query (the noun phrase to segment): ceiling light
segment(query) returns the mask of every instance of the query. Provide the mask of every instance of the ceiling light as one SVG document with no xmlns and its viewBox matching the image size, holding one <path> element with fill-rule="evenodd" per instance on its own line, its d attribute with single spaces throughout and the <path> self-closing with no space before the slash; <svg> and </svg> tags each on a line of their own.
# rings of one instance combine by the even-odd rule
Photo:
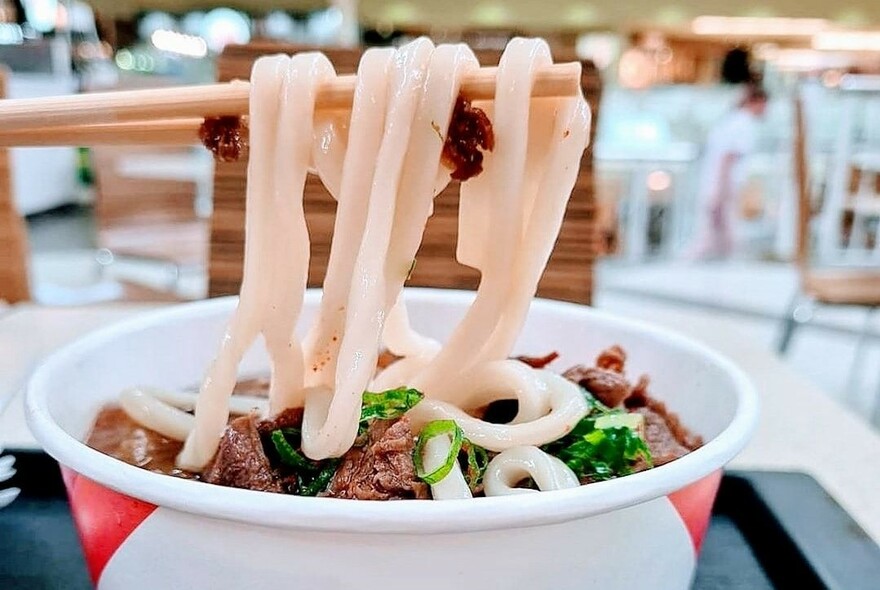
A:
<svg viewBox="0 0 880 590">
<path fill-rule="evenodd" d="M 700 35 L 727 36 L 773 36 L 778 37 L 811 36 L 830 28 L 830 22 L 824 19 L 769 17 L 742 17 L 700 16 L 693 20 L 691 28 L 694 33 Z"/>
</svg>

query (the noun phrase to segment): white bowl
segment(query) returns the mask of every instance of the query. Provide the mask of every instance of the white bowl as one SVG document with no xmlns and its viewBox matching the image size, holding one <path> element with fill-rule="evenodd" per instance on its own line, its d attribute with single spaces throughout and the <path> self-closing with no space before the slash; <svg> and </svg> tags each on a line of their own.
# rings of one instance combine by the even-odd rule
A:
<svg viewBox="0 0 880 590">
<path fill-rule="evenodd" d="M 228 298 L 183 305 L 104 328 L 56 352 L 35 373 L 27 389 L 27 420 L 36 438 L 61 465 L 92 576 L 100 588 L 209 588 L 216 589 L 267 588 L 429 590 L 455 587 L 553 589 L 679 589 L 688 587 L 724 464 L 743 448 L 757 422 L 758 402 L 750 382 L 738 368 L 706 347 L 667 331 L 611 316 L 584 306 L 536 299 L 516 348 L 518 353 L 539 355 L 556 349 L 562 357 L 552 366 L 560 370 L 579 362 L 591 362 L 601 349 L 620 343 L 628 353 L 627 373 L 651 375 L 652 391 L 708 442 L 700 449 L 667 465 L 630 476 L 563 491 L 457 501 L 364 502 L 279 495 L 209 485 L 155 474 L 126 464 L 86 447 L 82 442 L 98 409 L 128 386 L 142 384 L 181 388 L 198 382 L 214 354 L 236 300 Z M 467 308 L 473 293 L 411 288 L 406 295 L 415 328 L 438 338 L 446 337 Z M 242 362 L 242 375 L 266 369 L 265 351 L 257 345 Z M 306 296 L 303 325 L 313 318 L 321 293 L 311 290 Z"/>
</svg>

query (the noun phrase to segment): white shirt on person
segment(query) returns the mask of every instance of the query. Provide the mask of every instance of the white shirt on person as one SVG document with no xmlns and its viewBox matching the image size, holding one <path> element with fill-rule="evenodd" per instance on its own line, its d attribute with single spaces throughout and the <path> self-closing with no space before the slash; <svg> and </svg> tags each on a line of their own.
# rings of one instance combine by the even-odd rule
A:
<svg viewBox="0 0 880 590">
<path fill-rule="evenodd" d="M 760 119 L 747 109 L 740 108 L 731 112 L 721 119 L 708 133 L 701 165 L 699 192 L 700 200 L 705 203 L 717 196 L 721 178 L 722 166 L 726 156 L 732 154 L 739 156 L 732 169 L 729 179 L 729 186 L 724 187 L 728 199 L 733 200 L 740 192 L 746 180 L 746 172 L 743 157 L 753 152 L 757 143 L 760 126 Z"/>
</svg>

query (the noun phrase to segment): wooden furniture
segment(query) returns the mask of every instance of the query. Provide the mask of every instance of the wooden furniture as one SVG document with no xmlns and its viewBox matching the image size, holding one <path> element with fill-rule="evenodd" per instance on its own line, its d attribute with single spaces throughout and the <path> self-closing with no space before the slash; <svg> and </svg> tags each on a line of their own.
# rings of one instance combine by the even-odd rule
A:
<svg viewBox="0 0 880 590">
<path fill-rule="evenodd" d="M 586 303 L 591 301 L 593 264 L 598 246 L 598 237 L 594 229 L 594 214 L 592 149 L 588 149 L 583 159 L 581 170 L 556 247 L 538 290 L 539 296 Z M 215 168 L 214 196 L 209 267 L 209 296 L 217 296 L 237 293 L 242 279 L 246 174 L 247 162 L 218 163 Z M 454 182 L 436 198 L 434 214 L 429 221 L 409 285 L 472 289 L 478 285 L 479 275 L 475 270 L 457 264 L 454 257 L 457 231 L 458 185 Z M 305 189 L 305 206 L 311 239 L 311 261 L 308 284 L 320 287 L 324 276 L 331 242 L 336 203 L 315 176 L 309 176 Z M 254 60 L 263 54 L 292 53 L 310 48 L 273 44 L 256 43 L 244 46 L 228 46 L 217 62 L 219 81 L 248 78 Z M 596 114 L 599 101 L 600 78 L 592 63 L 584 62 L 582 85 L 594 114 L 592 130 L 596 130 Z M 355 73 L 362 50 L 325 49 L 339 74 Z M 501 52 L 477 52 L 482 65 L 496 65 Z M 573 56 L 555 55 L 557 61 L 574 60 Z"/>
<path fill-rule="evenodd" d="M 176 268 L 206 265 L 209 234 L 209 221 L 198 218 L 194 206 L 196 190 L 194 182 L 170 179 L 137 178 L 121 174 L 118 164 L 123 157 L 149 153 L 148 148 L 126 147 L 101 147 L 92 149 L 96 183 L 95 213 L 97 225 L 97 239 L 99 247 L 105 248 L 117 256 L 165 262 Z M 183 148 L 166 148 L 166 152 L 176 150 L 183 156 Z"/>
<path fill-rule="evenodd" d="M 880 260 L 880 248 L 869 249 L 870 243 L 865 231 L 866 221 L 880 216 L 879 198 L 875 198 L 876 185 L 872 187 L 871 183 L 880 167 L 876 152 L 870 148 L 865 152 L 856 139 L 863 134 L 870 144 L 877 145 L 875 108 L 880 104 L 880 75 L 848 74 L 842 77 L 835 94 L 840 104 L 840 114 L 836 125 L 837 129 L 826 179 L 826 187 L 816 235 L 818 252 L 822 259 L 838 258 L 858 262 Z M 875 246 L 880 232 L 876 232 L 874 238 Z"/>
<path fill-rule="evenodd" d="M 795 123 L 794 166 L 798 205 L 796 257 L 796 263 L 800 280 L 799 290 L 794 296 L 784 317 L 778 347 L 780 355 L 787 352 L 797 327 L 807 322 L 812 315 L 812 307 L 817 304 L 859 306 L 866 307 L 865 323 L 859 339 L 846 393 L 853 391 L 871 326 L 872 315 L 880 303 L 880 268 L 832 268 L 826 269 L 812 267 L 810 259 L 811 245 L 810 230 L 814 201 L 810 186 L 810 173 L 806 150 L 806 133 L 802 101 L 798 98 L 795 102 Z M 880 391 L 873 409 L 875 423 L 880 421 Z"/>
<path fill-rule="evenodd" d="M 28 278 L 28 268 L 29 250 L 24 220 L 15 207 L 11 186 L 9 153 L 7 149 L 0 147 L 0 300 L 12 303 L 30 300 L 32 296 Z M 121 280 L 115 282 L 120 285 L 121 298 L 128 300 L 151 300 L 162 301 L 177 300 L 174 296 L 162 291 L 158 291 L 142 285 Z M 104 219 L 119 215 L 115 205 L 99 199 L 98 209 L 104 208 Z M 135 232 L 131 232 L 140 242 L 149 241 L 152 245 L 163 241 L 154 234 L 146 239 Z M 202 237 L 202 260 L 207 246 L 207 229 L 203 222 Z M 4 94 L 5 73 L 0 67 L 0 99 Z M 105 234 L 102 242 L 115 248 L 119 241 L 115 241 Z M 136 211 L 138 218 L 151 215 L 144 211 Z M 119 186 L 120 193 L 126 194 L 129 187 Z M 79 299 L 74 288 L 72 294 Z M 179 199 L 179 195 L 168 195 L 175 198 Z"/>
<path fill-rule="evenodd" d="M 8 150 L 0 147 L 0 300 L 12 303 L 29 299 L 29 291 L 27 261 L 27 236 L 23 221 L 16 208 L 13 197 L 11 179 L 11 164 Z M 0 66 L 0 99 L 5 95 L 5 71 Z"/>
<path fill-rule="evenodd" d="M 873 250 L 873 257 L 880 262 L 880 192 L 877 187 L 880 180 L 880 153 L 873 151 L 854 154 L 851 161 L 850 170 L 856 185 L 849 195 L 845 210 L 852 214 L 852 226 L 849 238 L 849 248 L 857 250 Z M 873 235 L 869 235 L 868 225 L 874 225 Z"/>
</svg>

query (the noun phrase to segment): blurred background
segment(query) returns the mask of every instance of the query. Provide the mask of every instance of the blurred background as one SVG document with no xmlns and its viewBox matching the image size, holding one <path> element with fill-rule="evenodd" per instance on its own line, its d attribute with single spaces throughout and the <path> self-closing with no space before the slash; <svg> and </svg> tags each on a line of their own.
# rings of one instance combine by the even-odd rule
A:
<svg viewBox="0 0 880 590">
<path fill-rule="evenodd" d="M 655 313 L 673 313 L 683 322 L 698 322 L 706 316 L 729 318 L 757 349 L 774 352 L 866 420 L 880 422 L 880 314 L 871 313 L 880 301 L 880 10 L 875 0 L 832 3 L 807 0 L 628 2 L 551 0 L 361 0 L 242 0 L 234 2 L 211 0 L 0 0 L 0 63 L 6 67 L 6 96 L 20 98 L 106 90 L 209 83 L 218 78 L 218 57 L 230 46 L 269 41 L 307 46 L 346 47 L 396 44 L 426 34 L 438 42 L 463 40 L 480 50 L 501 50 L 512 35 L 544 35 L 558 55 L 573 56 L 593 65 L 598 105 L 592 160 L 591 257 L 596 259 L 592 300 L 596 305 L 650 320 Z M 51 305 L 75 305 L 123 299 L 160 300 L 197 299 L 208 294 L 208 256 L 214 197 L 214 162 L 202 148 L 17 148 L 9 150 L 11 201 L 5 214 L 8 228 L 20 227 L 23 239 L 6 240 L 7 268 L 19 263 L 21 290 L 0 296 Z"/>
</svg>

